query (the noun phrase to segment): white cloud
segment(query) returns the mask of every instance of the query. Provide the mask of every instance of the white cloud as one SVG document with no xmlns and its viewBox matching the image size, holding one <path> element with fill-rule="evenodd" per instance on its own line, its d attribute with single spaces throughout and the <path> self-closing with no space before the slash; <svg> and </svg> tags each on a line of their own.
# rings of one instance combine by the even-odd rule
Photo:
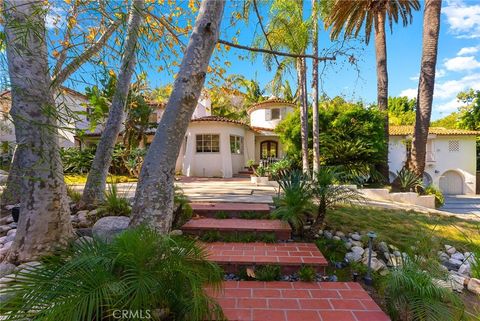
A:
<svg viewBox="0 0 480 321">
<path fill-rule="evenodd" d="M 444 64 L 447 70 L 456 71 L 462 71 L 475 69 L 480 67 L 480 62 L 476 60 L 474 56 L 462 56 L 444 60 Z"/>
<path fill-rule="evenodd" d="M 441 104 L 437 104 L 432 107 L 434 111 L 437 111 L 441 113 L 449 113 L 459 110 L 457 109 L 465 104 L 455 98 Z"/>
<path fill-rule="evenodd" d="M 417 97 L 417 88 L 409 88 L 400 92 L 399 96 L 401 97 L 405 96 L 411 99 Z"/>
<path fill-rule="evenodd" d="M 437 69 L 436 72 L 436 76 L 435 74 L 436 79 L 442 78 L 446 76 L 446 72 L 445 69 Z M 419 79 L 419 73 L 416 74 L 416 75 L 409 78 L 410 80 L 414 81 L 418 81 Z"/>
<path fill-rule="evenodd" d="M 446 6 L 442 8 L 442 12 L 446 15 L 449 26 L 452 33 L 456 34 L 458 38 L 480 38 L 480 4 L 469 5 L 463 1 L 458 0 L 456 1 L 449 1 Z"/>
<path fill-rule="evenodd" d="M 474 54 L 478 52 L 479 51 L 479 47 L 478 46 L 476 47 L 465 47 L 460 50 L 457 54 L 458 56 L 465 55 Z"/>
<path fill-rule="evenodd" d="M 435 86 L 434 97 L 438 99 L 444 100 L 451 99 L 455 98 L 458 93 L 467 89 L 472 88 L 480 91 L 480 73 L 473 73 L 475 74 L 468 75 L 456 80 L 451 80 L 440 83 L 436 83 Z"/>
</svg>

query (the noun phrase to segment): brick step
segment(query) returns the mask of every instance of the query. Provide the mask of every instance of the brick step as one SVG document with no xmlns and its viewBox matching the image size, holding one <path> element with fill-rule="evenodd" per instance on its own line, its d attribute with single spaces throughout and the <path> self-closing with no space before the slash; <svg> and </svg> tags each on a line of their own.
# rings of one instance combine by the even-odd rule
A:
<svg viewBox="0 0 480 321">
<path fill-rule="evenodd" d="M 270 212 L 270 208 L 268 204 L 260 203 L 206 203 L 194 202 L 190 204 L 194 213 L 200 215 L 200 216 L 213 217 L 219 212 L 227 213 L 229 217 L 238 217 L 241 213 L 248 212 L 253 212 L 267 216 Z"/>
<path fill-rule="evenodd" d="M 325 269 L 328 263 L 315 244 L 311 243 L 263 243 L 259 242 L 253 243 L 232 243 L 217 242 L 205 244 L 206 249 L 208 252 L 208 259 L 222 266 L 227 273 L 231 273 L 238 272 L 241 267 L 249 266 L 268 265 L 277 265 L 281 267 L 282 273 L 287 274 L 293 273 L 303 266 L 312 266 L 320 273 L 325 274 Z"/>
<path fill-rule="evenodd" d="M 215 298 L 222 308 L 229 321 L 312 321 L 389 321 L 390 319 L 358 283 L 348 282 L 318 282 L 314 283 L 296 282 L 269 282 L 247 281 L 224 281 L 223 286 L 223 291 L 216 293 L 208 289 L 211 296 Z"/>
<path fill-rule="evenodd" d="M 188 234 L 200 235 L 207 231 L 218 231 L 222 233 L 237 233 L 254 232 L 255 234 L 264 233 L 274 233 L 278 241 L 279 240 L 287 240 L 291 238 L 291 228 L 289 224 L 283 221 L 278 220 L 246 219 L 235 219 L 237 218 L 226 219 L 202 218 L 200 219 L 193 219 L 189 221 L 181 227 L 182 231 Z"/>
<path fill-rule="evenodd" d="M 253 170 L 242 170 L 237 173 L 239 174 L 246 174 L 250 175 L 254 173 Z"/>
</svg>

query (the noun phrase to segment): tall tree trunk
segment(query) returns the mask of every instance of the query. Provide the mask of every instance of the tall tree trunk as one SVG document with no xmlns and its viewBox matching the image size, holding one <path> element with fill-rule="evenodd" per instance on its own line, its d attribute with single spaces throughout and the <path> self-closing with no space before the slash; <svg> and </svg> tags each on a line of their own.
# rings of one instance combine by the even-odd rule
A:
<svg viewBox="0 0 480 321">
<path fill-rule="evenodd" d="M 306 104 L 307 98 L 306 98 L 305 73 L 305 67 L 302 58 L 297 58 L 296 62 L 297 76 L 298 85 L 299 91 L 300 113 L 301 129 L 301 137 L 302 169 L 304 173 L 309 174 L 308 144 L 308 105 Z"/>
<path fill-rule="evenodd" d="M 318 77 L 319 69 L 318 60 L 314 59 L 312 62 L 312 92 L 313 100 L 312 104 L 313 114 L 313 121 L 312 119 L 313 127 L 312 132 L 313 140 L 313 174 L 317 173 L 320 165 L 319 137 L 319 99 L 318 84 L 319 80 Z M 312 12 L 313 26 L 312 31 L 313 35 L 312 39 L 313 53 L 314 56 L 318 56 L 318 34 L 319 30 L 318 25 L 318 0 L 312 0 Z"/>
<path fill-rule="evenodd" d="M 70 213 L 58 144 L 59 140 L 54 101 L 49 72 L 45 24 L 46 13 L 43 1 L 17 2 L 19 1 L 4 1 L 5 15 L 5 26 L 8 67 L 12 90 L 12 108 L 10 112 L 14 123 L 20 166 L 22 170 L 20 217 L 15 238 L 7 259 L 16 262 L 32 260 L 51 252 L 57 247 L 65 246 L 73 233 L 70 221 Z"/>
<path fill-rule="evenodd" d="M 132 218 L 131 225 L 135 226 L 145 224 L 163 233 L 167 233 L 171 227 L 173 212 L 174 186 L 174 173 L 176 160 L 188 126 L 203 87 L 210 58 L 217 42 L 225 1 L 211 0 L 203 0 L 187 47 L 180 68 L 178 75 L 175 80 L 173 90 L 151 145 L 144 160 L 135 196 L 135 201 L 132 211 Z"/>
<path fill-rule="evenodd" d="M 379 167 L 381 173 L 388 182 L 389 174 L 388 154 L 389 134 L 388 105 L 388 83 L 387 60 L 386 35 L 385 34 L 385 14 L 383 11 L 377 13 L 375 21 L 375 44 L 376 60 L 377 82 L 377 102 L 379 110 L 384 113 L 384 138 L 385 142 L 383 159 Z"/>
<path fill-rule="evenodd" d="M 440 27 L 440 19 L 442 0 L 426 0 L 425 4 L 423 26 L 423 40 L 421 66 L 419 80 L 416 114 L 416 118 L 413 138 L 412 142 L 411 161 L 410 167 L 418 176 L 422 177 L 425 170 L 426 148 L 431 114 L 435 80 L 435 71 L 437 59 L 439 33 Z"/>
<path fill-rule="evenodd" d="M 114 147 L 125 118 L 125 110 L 131 79 L 135 69 L 136 63 L 136 51 L 140 28 L 143 20 L 144 0 L 134 0 L 130 9 L 128 28 L 125 50 L 122 56 L 121 68 L 119 74 L 107 121 L 99 142 L 91 168 L 88 175 L 86 185 L 81 199 L 80 207 L 96 204 L 104 199 L 104 193 L 108 171 L 112 161 Z"/>
</svg>

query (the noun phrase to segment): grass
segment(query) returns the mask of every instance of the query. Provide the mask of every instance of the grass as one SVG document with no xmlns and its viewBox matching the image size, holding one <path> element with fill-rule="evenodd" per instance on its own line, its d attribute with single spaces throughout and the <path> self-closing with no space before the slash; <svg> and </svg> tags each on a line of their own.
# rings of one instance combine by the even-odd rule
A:
<svg viewBox="0 0 480 321">
<path fill-rule="evenodd" d="M 472 248 L 472 245 L 476 246 L 480 246 L 480 221 L 475 221 L 467 219 L 462 219 L 455 216 L 449 216 L 437 214 L 428 214 L 411 211 L 381 209 L 365 207 L 356 207 L 342 206 L 328 212 L 326 218 L 326 226 L 330 229 L 339 230 L 345 233 L 356 231 L 375 231 L 378 236 L 378 240 L 393 244 L 401 249 L 407 249 L 421 241 L 422 237 L 429 234 L 438 241 L 441 245 L 448 244 L 454 246 L 458 249 L 464 251 Z"/>
<path fill-rule="evenodd" d="M 77 184 L 85 184 L 87 180 L 87 175 L 73 174 L 65 174 L 64 179 L 66 184 L 74 185 Z M 109 175 L 107 178 L 107 184 L 114 183 L 136 182 L 139 180 L 136 178 L 123 175 Z"/>
</svg>

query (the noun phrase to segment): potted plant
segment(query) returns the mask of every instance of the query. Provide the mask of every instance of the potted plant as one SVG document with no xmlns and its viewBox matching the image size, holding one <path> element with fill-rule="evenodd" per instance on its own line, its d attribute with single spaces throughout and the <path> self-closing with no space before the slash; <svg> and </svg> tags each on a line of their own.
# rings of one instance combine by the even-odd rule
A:
<svg viewBox="0 0 480 321">
<path fill-rule="evenodd" d="M 266 167 L 265 167 L 261 165 L 254 169 L 254 172 L 252 176 L 251 177 L 251 182 L 257 184 L 257 185 L 262 184 L 268 184 L 269 179 Z"/>
</svg>

